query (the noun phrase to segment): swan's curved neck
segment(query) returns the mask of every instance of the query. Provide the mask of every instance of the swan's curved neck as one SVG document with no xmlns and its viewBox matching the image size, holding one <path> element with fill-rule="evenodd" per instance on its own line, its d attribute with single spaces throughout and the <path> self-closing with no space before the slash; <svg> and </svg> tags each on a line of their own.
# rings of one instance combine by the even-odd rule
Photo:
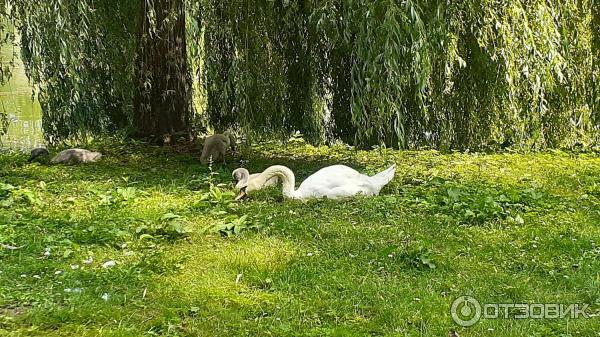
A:
<svg viewBox="0 0 600 337">
<path fill-rule="evenodd" d="M 243 178 L 236 183 L 235 187 L 239 189 L 241 189 L 243 187 L 248 185 L 248 180 L 250 179 L 246 176 L 243 177 Z"/>
<path fill-rule="evenodd" d="M 280 165 L 276 165 L 268 168 L 261 173 L 257 178 L 257 185 L 260 186 L 264 185 L 268 180 L 275 176 L 279 177 L 282 181 L 283 186 L 282 191 L 284 196 L 288 198 L 296 198 L 297 194 L 295 190 L 295 177 L 293 172 L 288 168 L 284 166 Z"/>
</svg>

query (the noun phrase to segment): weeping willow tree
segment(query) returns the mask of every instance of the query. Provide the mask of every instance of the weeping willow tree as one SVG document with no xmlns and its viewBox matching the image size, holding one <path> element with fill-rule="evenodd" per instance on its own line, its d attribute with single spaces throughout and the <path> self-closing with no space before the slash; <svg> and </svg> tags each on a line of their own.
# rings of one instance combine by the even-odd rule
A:
<svg viewBox="0 0 600 337">
<path fill-rule="evenodd" d="M 202 119 L 215 129 L 236 128 L 250 135 L 284 138 L 299 130 L 312 143 L 340 140 L 359 146 L 384 145 L 405 148 L 476 149 L 506 145 L 540 148 L 599 141 L 600 125 L 598 74 L 600 12 L 596 0 L 466 0 L 455 2 L 436 0 L 371 1 L 363 0 L 231 0 L 146 0 L 122 2 L 103 0 L 51 0 L 34 4 L 24 0 L 5 0 L 4 13 L 21 33 L 23 50 L 31 78 L 40 93 L 44 114 L 44 132 L 51 141 L 129 129 L 148 135 L 188 130 L 192 119 Z M 190 97 L 203 102 L 191 110 Z"/>
<path fill-rule="evenodd" d="M 15 66 L 15 60 L 17 48 L 14 47 L 16 36 L 14 27 L 9 19 L 10 13 L 5 6 L 0 5 L 0 86 L 6 85 L 12 76 L 12 70 Z M 0 136 L 5 134 L 9 125 L 9 118 L 8 114 L 5 110 L 4 104 L 1 104 L 0 111 Z M 1 138 L 0 140 L 0 146 L 1 144 Z"/>
<path fill-rule="evenodd" d="M 8 0 L 3 3 L 3 17 L 15 26 L 21 38 L 20 45 L 27 73 L 37 93 L 43 112 L 42 124 L 45 138 L 50 144 L 63 140 L 84 140 L 91 135 L 103 135 L 121 132 L 142 137 L 161 136 L 168 133 L 187 131 L 190 117 L 187 58 L 185 40 L 183 1 L 132 1 L 116 2 L 109 0 L 53 0 L 38 2 L 23 0 Z"/>
<path fill-rule="evenodd" d="M 600 142 L 600 84 L 597 83 L 600 79 L 600 0 L 592 0 L 592 17 L 590 26 L 592 34 L 591 40 L 592 58 L 592 69 L 591 80 L 592 84 L 591 88 L 592 94 L 590 98 L 591 102 L 590 104 L 592 113 L 593 125 L 595 125 L 595 131 L 594 135 L 596 138 L 596 142 Z"/>
<path fill-rule="evenodd" d="M 219 129 L 231 127 L 242 127 L 247 133 L 286 136 L 300 129 L 309 140 L 319 141 L 324 133 L 323 120 L 323 111 L 315 109 L 321 88 L 316 80 L 314 59 L 311 55 L 314 51 L 308 30 L 310 9 L 306 0 L 285 3 L 276 1 L 234 1 L 202 3 L 197 14 L 203 26 L 205 63 L 202 80 L 206 87 L 208 103 L 207 115 L 212 125 Z"/>
<path fill-rule="evenodd" d="M 530 1 L 468 0 L 459 2 L 406 0 L 402 1 L 240 1 L 226 2 L 206 0 L 202 7 L 207 59 L 204 82 L 209 96 L 209 114 L 213 123 L 238 124 L 260 132 L 300 130 L 315 141 L 327 136 L 362 145 L 385 144 L 399 147 L 478 148 L 501 144 L 512 144 L 531 147 L 558 146 L 577 140 L 588 143 L 598 134 L 597 94 L 594 78 L 597 67 L 592 56 L 597 38 L 597 12 L 592 1 L 534 0 Z"/>
<path fill-rule="evenodd" d="M 132 83 L 130 58 L 133 54 L 135 45 L 130 43 L 133 27 L 130 18 L 138 7 L 131 2 L 122 2 L 116 12 L 114 2 L 109 0 L 91 1 L 62 1 L 56 0 L 35 2 L 24 0 L 5 1 L 4 7 L 20 36 L 20 44 L 26 72 L 34 86 L 42 107 L 43 117 L 42 122 L 44 134 L 50 143 L 65 139 L 81 139 L 91 134 L 101 134 L 124 129 L 130 125 L 132 106 Z"/>
</svg>

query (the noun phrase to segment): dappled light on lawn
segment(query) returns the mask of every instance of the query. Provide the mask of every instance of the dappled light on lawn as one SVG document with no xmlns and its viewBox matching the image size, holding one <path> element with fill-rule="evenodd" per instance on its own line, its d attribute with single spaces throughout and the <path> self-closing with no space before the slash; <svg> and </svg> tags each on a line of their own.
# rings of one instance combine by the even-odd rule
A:
<svg viewBox="0 0 600 337">
<path fill-rule="evenodd" d="M 439 336 L 455 329 L 462 336 L 483 336 L 492 331 L 507 335 L 576 332 L 584 336 L 598 330 L 594 320 L 551 321 L 537 320 L 483 320 L 468 329 L 455 326 L 448 311 L 454 298 L 473 293 L 483 303 L 525 302 L 560 303 L 590 303 L 593 309 L 600 290 L 597 277 L 598 263 L 600 161 L 595 153 L 574 154 L 557 151 L 533 154 L 441 154 L 435 151 L 356 151 L 343 147 L 316 147 L 292 141 L 283 153 L 276 144 L 265 144 L 241 151 L 250 172 L 259 172 L 276 163 L 292 167 L 300 180 L 333 163 L 342 163 L 372 176 L 391 162 L 397 165 L 396 177 L 377 196 L 338 200 L 288 200 L 283 198 L 280 185 L 262 189 L 243 202 L 233 201 L 237 192 L 230 174 L 237 165 L 204 166 L 190 154 L 176 154 L 169 149 L 113 142 L 96 144 L 94 148 L 106 155 L 96 163 L 61 166 L 27 162 L 26 154 L 6 153 L 0 154 L 0 260 L 0 331 L 29 331 L 46 335 L 124 335 L 137 334 L 230 335 L 270 333 L 274 335 L 382 334 L 391 333 Z"/>
</svg>

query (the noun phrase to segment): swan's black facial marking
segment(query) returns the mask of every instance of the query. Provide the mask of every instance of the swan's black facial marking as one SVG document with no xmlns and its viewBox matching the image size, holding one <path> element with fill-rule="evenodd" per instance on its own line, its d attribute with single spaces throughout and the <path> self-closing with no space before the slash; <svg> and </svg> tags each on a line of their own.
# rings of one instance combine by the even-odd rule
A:
<svg viewBox="0 0 600 337">
<path fill-rule="evenodd" d="M 244 199 L 247 195 L 246 191 L 247 187 L 248 186 L 245 186 L 240 189 L 240 193 L 238 195 L 235 199 L 235 201 L 238 201 Z"/>
</svg>

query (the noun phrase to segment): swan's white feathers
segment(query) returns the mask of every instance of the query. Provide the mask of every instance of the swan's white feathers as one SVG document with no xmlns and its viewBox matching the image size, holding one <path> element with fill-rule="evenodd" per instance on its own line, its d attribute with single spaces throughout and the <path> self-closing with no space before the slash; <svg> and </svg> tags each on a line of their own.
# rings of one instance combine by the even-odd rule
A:
<svg viewBox="0 0 600 337">
<path fill-rule="evenodd" d="M 237 182 L 235 186 L 237 190 L 241 190 L 241 188 L 246 187 L 248 191 L 258 190 L 269 186 L 276 185 L 279 180 L 277 176 L 272 177 L 264 183 L 259 186 L 257 183 L 261 174 L 262 173 L 258 173 L 250 174 L 248 170 L 244 168 L 238 168 L 232 172 L 232 176 Z"/>
<path fill-rule="evenodd" d="M 322 169 L 318 171 L 304 180 L 294 194 L 300 199 L 309 198 L 320 198 L 325 197 L 335 199 L 349 197 L 361 194 L 367 196 L 378 195 L 381 189 L 394 177 L 395 171 L 395 165 L 371 177 L 363 174 L 347 166 L 341 165 L 333 165 Z"/>
<path fill-rule="evenodd" d="M 373 186 L 377 186 L 381 187 L 379 189 L 383 188 L 383 186 L 387 185 L 393 178 L 395 174 L 396 166 L 394 163 L 392 166 L 391 166 L 387 169 L 369 178 L 372 182 Z M 380 193 L 378 189 L 377 194 Z"/>
</svg>

